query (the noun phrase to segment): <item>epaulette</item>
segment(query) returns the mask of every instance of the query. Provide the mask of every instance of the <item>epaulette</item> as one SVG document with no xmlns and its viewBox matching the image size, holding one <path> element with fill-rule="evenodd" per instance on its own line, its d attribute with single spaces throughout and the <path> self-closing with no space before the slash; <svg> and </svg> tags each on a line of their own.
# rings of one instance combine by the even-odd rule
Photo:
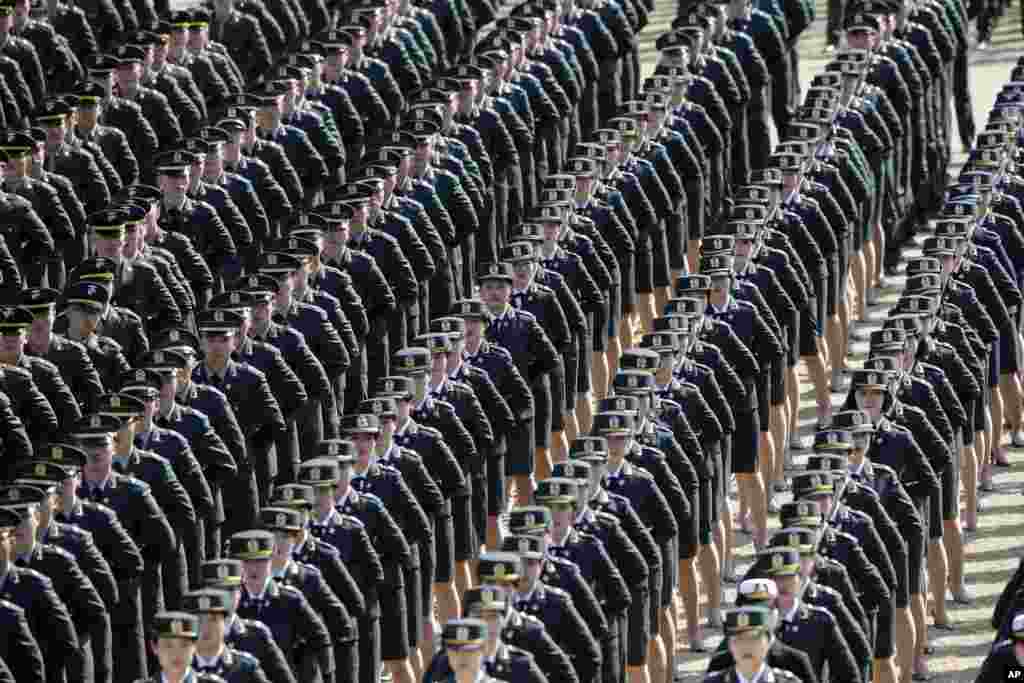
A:
<svg viewBox="0 0 1024 683">
<path fill-rule="evenodd" d="M 847 507 L 847 511 L 853 518 L 857 519 L 862 522 L 872 522 L 871 517 L 862 511 Z"/>
<path fill-rule="evenodd" d="M 354 516 L 348 514 L 340 513 L 341 520 L 338 526 L 345 529 L 356 529 L 365 528 L 365 524 L 361 520 Z"/>
<path fill-rule="evenodd" d="M 32 375 L 30 371 L 24 368 L 17 366 L 5 366 L 3 369 L 4 373 L 12 375 L 21 380 L 32 380 Z"/>
<path fill-rule="evenodd" d="M 236 659 L 242 669 L 249 672 L 253 671 L 260 666 L 260 660 L 246 651 L 232 649 L 232 654 Z"/>
<path fill-rule="evenodd" d="M 50 543 L 42 543 L 40 546 L 43 553 L 60 556 L 67 561 L 75 561 L 74 555 L 65 549 Z"/>
<path fill-rule="evenodd" d="M 751 310 L 757 310 L 754 304 L 748 301 L 742 299 L 734 298 L 733 300 L 737 306 Z"/>
<path fill-rule="evenodd" d="M 820 606 L 804 603 L 804 605 L 807 609 L 808 614 L 816 617 L 820 620 L 834 621 L 835 617 L 828 609 Z M 819 588 L 823 588 L 820 585 Z"/>
<path fill-rule="evenodd" d="M 716 671 L 710 672 L 705 675 L 703 679 L 705 681 L 716 681 L 725 680 L 731 669 L 721 669 Z"/>
<path fill-rule="evenodd" d="M 563 589 L 545 584 L 545 591 L 566 602 L 571 601 L 571 597 L 569 593 Z M 564 561 L 571 567 L 575 568 L 577 566 L 568 561 Z"/>
<path fill-rule="evenodd" d="M 111 337 L 97 335 L 96 339 L 97 345 L 101 347 L 102 350 L 122 351 L 122 347 L 118 342 L 110 338 Z"/>
<path fill-rule="evenodd" d="M 886 465 L 875 462 L 872 462 L 872 468 L 877 476 L 879 474 L 895 479 L 897 476 L 896 472 L 890 467 Z"/>
<path fill-rule="evenodd" d="M 294 600 L 303 598 L 303 594 L 301 590 L 284 582 L 276 584 L 281 595 L 287 595 Z"/>
<path fill-rule="evenodd" d="M 413 449 L 405 447 L 398 447 L 398 452 L 402 459 L 412 462 L 422 462 L 422 457 Z"/>
<path fill-rule="evenodd" d="M 791 672 L 783 669 L 775 668 L 769 668 L 770 671 L 777 681 L 799 681 L 798 677 Z"/>
<path fill-rule="evenodd" d="M 121 474 L 118 478 L 119 485 L 123 485 L 128 490 L 132 491 L 133 493 L 148 494 L 150 491 L 150 486 L 145 482 L 129 475 Z"/>
<path fill-rule="evenodd" d="M 125 307 L 117 306 L 116 309 L 118 314 L 130 321 L 137 324 L 142 327 L 142 318 L 135 312 Z"/>
<path fill-rule="evenodd" d="M 390 478 L 394 479 L 401 478 L 401 472 L 395 467 L 391 465 L 378 463 L 377 465 L 380 469 L 381 472 L 385 474 Z"/>
<path fill-rule="evenodd" d="M 618 518 L 614 514 L 601 510 L 595 510 L 595 516 L 596 520 L 604 525 L 609 527 L 618 526 L 621 524 Z"/>
<path fill-rule="evenodd" d="M 467 393 L 473 393 L 471 386 L 463 382 L 460 382 L 455 380 L 449 379 L 448 381 L 450 385 L 455 387 L 461 391 Z"/>
<path fill-rule="evenodd" d="M 644 479 L 653 482 L 654 478 L 652 474 L 640 466 L 634 466 L 632 469 L 632 473 L 638 478 Z M 649 450 L 655 450 L 654 448 Z"/>
<path fill-rule="evenodd" d="M 434 398 L 432 400 L 435 406 L 439 406 L 448 410 L 453 413 L 456 413 L 454 406 L 450 402 L 444 401 L 440 399 Z"/>
<path fill-rule="evenodd" d="M 417 423 L 416 427 L 418 431 L 424 432 L 436 439 L 442 439 L 443 437 L 442 433 L 436 428 Z"/>
<path fill-rule="evenodd" d="M 15 614 L 20 615 L 24 614 L 24 609 L 18 605 L 12 602 L 6 600 L 0 599 L 0 610 L 11 614 Z"/>
</svg>

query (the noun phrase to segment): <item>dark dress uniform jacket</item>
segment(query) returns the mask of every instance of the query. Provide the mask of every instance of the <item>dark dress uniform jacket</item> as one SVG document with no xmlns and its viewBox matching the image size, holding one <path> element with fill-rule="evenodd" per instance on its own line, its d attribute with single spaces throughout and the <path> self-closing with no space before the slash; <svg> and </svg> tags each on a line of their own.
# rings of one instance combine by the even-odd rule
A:
<svg viewBox="0 0 1024 683">
<path fill-rule="evenodd" d="M 255 657 L 249 653 L 225 647 L 215 665 L 200 666 L 198 656 L 193 659 L 193 671 L 200 673 L 208 673 L 217 675 L 224 679 L 226 683 L 270 683 L 261 666 L 261 662 Z"/>
<path fill-rule="evenodd" d="M 336 662 L 334 655 L 342 651 L 334 648 L 334 644 L 353 643 L 357 638 L 356 624 L 316 567 L 292 560 L 288 563 L 282 574 L 274 577 L 274 581 L 283 586 L 290 586 L 300 590 L 315 613 L 320 617 L 330 637 L 327 646 L 321 646 L 317 639 L 302 643 L 297 651 L 291 655 L 293 665 L 299 673 L 299 678 L 304 678 L 318 666 L 320 673 L 327 682 L 333 678 L 330 674 L 339 666 L 351 668 L 353 661 Z"/>
<path fill-rule="evenodd" d="M 589 629 L 567 593 L 562 590 L 538 582 L 528 598 L 516 598 L 515 605 L 516 609 L 535 617 L 551 628 L 550 632 L 558 635 L 557 641 L 568 654 L 580 682 L 599 680 L 602 658 L 598 642 L 592 637 Z"/>
<path fill-rule="evenodd" d="M 176 557 L 176 538 L 167 518 L 154 498 L 149 485 L 139 479 L 113 472 L 101 490 L 83 482 L 78 493 L 85 500 L 111 507 L 130 539 L 137 539 L 145 568 L 136 576 L 119 576 L 120 603 L 112 616 L 112 629 L 118 650 L 117 660 L 127 679 L 134 678 L 145 673 L 144 627 L 153 614 L 143 615 L 141 597 L 130 589 L 134 586 L 128 579 L 146 578 L 147 591 L 150 596 L 162 595 L 161 581 L 153 578 L 153 573 L 165 558 Z M 67 521 L 78 524 L 78 513 L 84 521 L 97 516 L 83 500 L 81 511 L 69 517 Z M 98 536 L 100 527 L 110 525 L 109 518 L 106 524 L 82 524 Z M 124 562 L 128 563 L 127 548 L 122 541 L 118 543 L 120 554 L 126 555 Z M 114 562 L 115 573 L 124 564 Z"/>
<path fill-rule="evenodd" d="M 770 667 L 787 671 L 798 678 L 803 683 L 818 683 L 818 678 L 813 669 L 809 657 L 805 652 L 789 646 L 781 640 L 774 639 L 769 648 L 765 662 Z M 729 669 L 734 666 L 735 662 L 727 646 L 727 640 L 723 639 L 713 655 L 708 665 L 708 674 Z"/>
<path fill-rule="evenodd" d="M 563 649 L 553 640 L 542 622 L 536 617 L 513 610 L 510 610 L 501 632 L 501 640 L 506 645 L 519 648 L 530 653 L 534 658 L 538 665 L 552 681 L 565 681 L 569 683 L 578 683 L 579 681 L 570 659 Z"/>
<path fill-rule="evenodd" d="M 269 628 L 260 621 L 239 618 L 236 615 L 228 625 L 225 636 L 225 644 L 235 650 L 248 653 L 257 659 L 268 680 L 274 683 L 296 683 L 296 679 L 282 651 L 275 641 Z"/>
<path fill-rule="evenodd" d="M 835 617 L 825 609 L 808 605 L 800 605 L 792 621 L 781 621 L 778 637 L 786 644 L 807 654 L 813 668 L 820 676 L 827 661 L 831 677 L 854 683 L 862 680 L 861 674 L 846 642 L 836 623 Z"/>
<path fill-rule="evenodd" d="M 73 663 L 79 659 L 79 645 L 74 624 L 67 608 L 58 596 L 50 579 L 35 570 L 11 565 L 0 587 L 0 600 L 11 602 L 24 610 L 25 616 L 34 637 L 39 644 L 45 661 L 50 665 L 46 667 L 47 681 L 57 683 L 64 680 L 65 668 L 73 672 Z"/>
<path fill-rule="evenodd" d="M 6 600 L 0 600 L 0 635 L 0 658 L 8 663 L 17 683 L 43 683 L 46 679 L 44 660 L 39 646 L 31 631 L 23 608 Z"/>
<path fill-rule="evenodd" d="M 327 627 L 298 588 L 269 580 L 262 599 L 251 597 L 243 585 L 240 603 L 236 613 L 242 619 L 252 619 L 260 621 L 268 627 L 281 650 L 289 660 L 291 667 L 300 672 L 297 678 L 302 683 L 319 680 L 319 675 L 333 670 L 333 655 L 330 648 L 331 640 Z M 302 650 L 319 655 L 320 670 L 300 670 L 297 666 Z"/>
</svg>

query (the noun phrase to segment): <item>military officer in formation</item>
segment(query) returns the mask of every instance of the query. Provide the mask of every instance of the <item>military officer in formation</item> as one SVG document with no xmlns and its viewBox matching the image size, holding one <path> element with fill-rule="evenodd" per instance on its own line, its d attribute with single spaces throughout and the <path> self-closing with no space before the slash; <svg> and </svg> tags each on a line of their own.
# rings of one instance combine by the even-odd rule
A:
<svg viewBox="0 0 1024 683">
<path fill-rule="evenodd" d="M 311 682 L 452 680 L 670 683 L 677 650 L 706 651 L 704 628 L 726 628 L 736 680 L 781 680 L 771 633 L 822 623 L 835 644 L 779 638 L 810 661 L 794 675 L 813 679 L 825 666 L 845 679 L 906 680 L 927 674 L 927 595 L 938 627 L 949 627 L 945 590 L 968 602 L 958 492 L 966 490 L 965 527 L 973 529 L 992 468 L 1006 463 L 1002 439 L 1024 440 L 1019 369 L 1024 181 L 1016 175 L 1020 88 L 1004 88 L 958 182 L 946 189 L 951 93 L 965 92 L 966 12 L 949 0 L 852 0 L 832 32 L 846 38 L 802 97 L 795 44 L 814 18 L 809 3 L 682 1 L 670 29 L 657 39 L 658 66 L 641 80 L 638 38 L 655 6 L 648 0 L 525 0 L 503 8 L 483 0 L 420 3 L 221 0 L 188 11 L 142 1 L 74 11 L 61 5 L 30 18 L 26 1 L 0 0 L 0 205 L 6 218 L 0 248 L 0 435 L 5 453 L 0 512 L 8 559 L 0 590 L 10 610 L 3 633 L 30 656 L 5 659 L 17 681 L 258 680 Z M 853 371 L 845 411 L 832 415 L 829 391 L 845 389 L 847 340 L 907 237 L 937 215 L 924 258 L 910 263 L 907 293 L 873 343 L 867 367 Z M 722 580 L 733 580 L 741 532 L 753 538 L 764 608 L 722 611 Z M 808 472 L 785 481 L 798 438 L 801 359 L 815 387 L 820 427 Z M 788 487 L 798 498 L 781 536 L 768 535 L 768 520 Z M 997 616 L 1008 637 L 1018 597 L 1010 591 Z"/>
</svg>

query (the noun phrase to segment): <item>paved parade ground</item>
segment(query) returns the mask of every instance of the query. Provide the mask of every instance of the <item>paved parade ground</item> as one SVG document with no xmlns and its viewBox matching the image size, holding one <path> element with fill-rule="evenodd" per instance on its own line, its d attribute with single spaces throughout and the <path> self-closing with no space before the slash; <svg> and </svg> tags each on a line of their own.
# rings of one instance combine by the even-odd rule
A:
<svg viewBox="0 0 1024 683">
<path fill-rule="evenodd" d="M 1024 553 L 1024 449 L 1009 450 L 1011 469 L 996 468 L 995 479 L 996 492 L 983 495 L 989 511 L 980 515 L 978 532 L 967 535 L 967 581 L 977 593 L 976 604 L 966 607 L 950 602 L 949 613 L 955 624 L 954 632 L 929 628 L 929 637 L 936 650 L 930 659 L 933 681 L 967 683 L 974 680 L 995 635 L 990 623 L 994 603 Z M 972 50 L 970 78 L 976 125 L 981 130 L 996 93 L 1007 80 L 1017 58 L 1024 53 L 1024 41 L 1021 37 L 1020 2 L 1015 2 L 995 29 L 990 48 L 983 52 Z M 826 2 L 818 0 L 815 24 L 803 33 L 800 39 L 801 84 L 806 88 L 812 77 L 824 69 Z M 890 287 L 877 306 L 870 307 L 869 322 L 857 325 L 854 335 L 859 341 L 852 345 L 852 367 L 860 366 L 868 351 L 867 337 L 870 330 L 879 329 L 889 307 L 895 304 L 903 285 L 903 277 L 890 279 Z M 654 41 L 668 26 L 675 15 L 676 3 L 660 0 L 640 40 L 645 74 L 653 70 L 657 57 Z M 699 681 L 707 666 L 708 656 L 680 652 L 677 662 L 687 681 Z M 813 434 L 815 410 L 813 390 L 803 394 L 801 415 L 805 435 Z M 746 543 L 738 552 L 737 575 L 741 576 L 752 558 L 753 546 L 748 537 L 738 533 L 736 543 Z M 957 165 L 950 173 L 956 171 L 964 159 L 958 135 L 953 133 L 954 159 Z M 724 603 L 731 604 L 735 597 L 735 585 L 727 587 Z M 708 645 L 713 649 L 721 635 L 708 633 Z M 806 452 L 795 457 L 796 466 L 802 466 L 806 458 Z M 976 31 L 971 29 L 972 48 L 976 41 Z M 839 395 L 833 394 L 833 404 L 838 405 Z M 772 519 L 773 529 L 778 527 L 778 519 Z M 790 500 L 788 493 L 778 501 Z M 908 251 L 905 256 L 921 255 Z M 808 380 L 803 386 L 814 387 Z"/>
</svg>

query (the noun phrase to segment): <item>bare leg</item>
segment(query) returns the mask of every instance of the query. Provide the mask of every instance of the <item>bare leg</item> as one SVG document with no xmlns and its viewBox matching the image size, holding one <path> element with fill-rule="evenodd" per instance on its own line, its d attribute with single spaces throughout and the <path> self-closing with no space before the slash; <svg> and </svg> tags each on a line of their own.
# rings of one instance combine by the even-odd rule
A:
<svg viewBox="0 0 1024 683">
<path fill-rule="evenodd" d="M 412 665 L 408 657 L 401 660 L 386 662 L 388 668 L 392 675 L 392 678 L 395 683 L 416 683 L 416 679 L 414 674 Z"/>
<path fill-rule="evenodd" d="M 652 293 L 641 293 L 638 297 L 638 303 L 641 323 L 643 332 L 648 332 L 653 330 L 653 320 L 657 315 L 655 307 L 655 295 Z"/>
<path fill-rule="evenodd" d="M 978 475 L 976 452 L 973 446 L 964 446 L 961 457 L 961 480 L 965 491 L 964 520 L 965 528 L 970 531 L 976 530 L 977 526 Z M 979 436 L 976 434 L 976 442 Z"/>
<path fill-rule="evenodd" d="M 653 683 L 646 664 L 642 665 L 636 666 L 628 666 L 627 669 L 629 683 Z"/>
<path fill-rule="evenodd" d="M 635 311 L 625 314 L 620 322 L 620 326 L 618 339 L 619 345 L 618 354 L 609 359 L 609 369 L 615 368 L 622 350 L 633 346 L 633 322 L 637 314 Z"/>
<path fill-rule="evenodd" d="M 934 621 L 936 625 L 949 623 L 946 608 L 946 591 L 948 576 L 948 559 L 941 539 L 930 539 L 928 546 L 928 556 L 927 560 L 929 576 L 929 585 L 933 606 Z"/>
<path fill-rule="evenodd" d="M 894 616 L 894 630 L 900 683 L 910 683 L 913 671 L 916 649 L 917 631 L 915 625 L 915 620 L 910 608 L 895 609 Z"/>
<path fill-rule="evenodd" d="M 702 637 L 699 618 L 699 590 L 695 558 L 679 560 L 680 591 L 686 616 L 688 639 L 691 648 L 700 644 Z"/>
<path fill-rule="evenodd" d="M 578 422 L 574 406 L 572 411 L 566 411 L 564 418 L 564 435 L 566 439 L 566 457 L 568 452 L 568 443 L 575 440 L 579 432 Z"/>
<path fill-rule="evenodd" d="M 709 614 L 716 613 L 721 607 L 722 592 L 721 587 L 721 572 L 720 559 L 718 551 L 719 538 L 714 538 L 714 543 L 700 546 L 697 558 L 700 579 L 706 594 L 707 602 L 706 606 Z M 713 538 L 719 536 L 718 530 L 713 527 Z"/>
<path fill-rule="evenodd" d="M 461 614 L 460 600 L 453 580 L 446 583 L 433 583 L 433 592 L 437 599 L 437 613 L 442 623 L 445 623 L 450 620 L 459 618 Z"/>
<path fill-rule="evenodd" d="M 661 631 L 663 635 L 664 659 L 664 669 L 663 674 L 659 677 L 653 679 L 658 682 L 673 683 L 673 666 L 676 647 L 676 626 L 672 608 L 669 607 L 661 609 L 660 615 L 661 623 Z"/>
<path fill-rule="evenodd" d="M 858 251 L 852 256 L 850 270 L 853 281 L 853 286 L 857 296 L 858 306 L 853 310 L 856 320 L 864 320 L 866 314 L 867 300 L 866 273 L 864 256 L 862 251 Z"/>
<path fill-rule="evenodd" d="M 551 433 L 552 441 L 552 448 L 550 454 L 550 461 L 546 466 L 546 470 L 542 470 L 539 466 L 539 461 L 536 471 L 538 480 L 549 478 L 551 475 L 551 465 L 555 462 L 565 462 L 568 458 L 568 439 L 565 431 L 555 431 Z"/>
<path fill-rule="evenodd" d="M 515 475 L 511 478 L 515 491 L 515 499 L 518 506 L 527 506 L 532 504 L 533 496 L 533 488 L 530 475 Z M 547 458 L 547 449 L 537 448 L 538 453 L 542 451 Z"/>
<path fill-rule="evenodd" d="M 915 594 L 911 596 L 911 607 L 913 615 L 916 636 L 915 643 L 913 671 L 918 671 L 923 672 L 927 670 L 926 656 L 924 652 L 927 641 L 927 625 L 925 611 L 926 598 L 924 594 Z"/>
<path fill-rule="evenodd" d="M 671 297 L 671 288 L 667 287 L 656 287 L 654 293 L 655 317 L 660 316 L 665 309 L 665 306 Z M 646 331 L 649 332 L 653 330 L 649 327 Z"/>
<path fill-rule="evenodd" d="M 788 369 L 787 374 L 786 385 L 788 400 L 791 406 L 789 417 L 790 426 L 789 437 L 786 444 L 792 443 L 799 433 L 800 382 L 798 371 L 798 365 Z M 811 362 L 810 357 L 803 357 L 810 371 Z"/>
<path fill-rule="evenodd" d="M 759 471 L 753 473 L 737 474 L 741 496 L 745 497 L 750 510 L 754 526 L 753 530 L 753 540 L 756 548 L 760 549 L 765 546 L 767 539 L 767 499 L 763 480 Z"/>
<path fill-rule="evenodd" d="M 595 351 L 592 355 L 592 380 L 591 384 L 593 393 L 598 399 L 603 398 L 607 395 L 609 368 L 609 364 L 606 352 Z M 579 413 L 579 401 L 577 401 L 577 410 Z"/>
<path fill-rule="evenodd" d="M 577 394 L 576 401 L 577 434 L 588 434 L 592 426 L 592 405 L 593 397 L 591 393 L 590 392 Z"/>
<path fill-rule="evenodd" d="M 985 453 L 985 458 L 984 462 L 992 462 L 993 456 L 1002 446 L 1003 428 L 1005 417 L 1005 404 L 1001 386 L 999 387 L 993 387 L 992 394 L 991 412 L 992 428 L 992 439 L 989 453 Z"/>
<path fill-rule="evenodd" d="M 687 257 L 688 269 L 690 273 L 699 273 L 699 257 L 702 240 L 689 240 L 687 248 Z"/>
<path fill-rule="evenodd" d="M 965 564 L 963 535 L 958 514 L 956 520 L 943 520 L 943 541 L 948 559 L 948 585 L 954 597 L 964 598 L 966 589 L 964 570 Z"/>
<path fill-rule="evenodd" d="M 648 649 L 647 664 L 650 676 L 651 683 L 665 683 L 668 670 L 666 646 L 661 634 L 651 638 L 648 645 Z"/>
<path fill-rule="evenodd" d="M 472 571 L 468 560 L 457 560 L 455 564 L 455 583 L 460 601 L 460 605 L 466 591 L 473 586 Z"/>
<path fill-rule="evenodd" d="M 873 659 L 873 664 L 872 668 L 873 676 L 873 683 L 897 683 L 897 676 L 894 656 L 882 659 L 878 658 Z"/>
</svg>

